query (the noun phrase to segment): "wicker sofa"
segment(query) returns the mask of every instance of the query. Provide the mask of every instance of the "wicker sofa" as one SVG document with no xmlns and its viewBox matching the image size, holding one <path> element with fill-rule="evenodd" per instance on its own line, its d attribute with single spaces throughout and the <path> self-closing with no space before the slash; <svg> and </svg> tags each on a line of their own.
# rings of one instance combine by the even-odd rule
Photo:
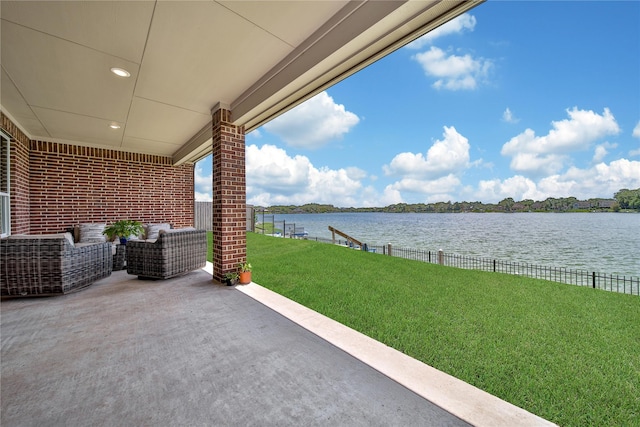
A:
<svg viewBox="0 0 640 427">
<path fill-rule="evenodd" d="M 160 230 L 157 239 L 149 240 L 129 240 L 126 246 L 127 274 L 137 275 L 141 278 L 166 279 L 187 273 L 205 266 L 207 253 L 207 236 L 205 230 L 197 230 L 193 228 L 174 229 Z"/>
<path fill-rule="evenodd" d="M 13 235 L 0 241 L 0 284 L 2 296 L 42 296 L 69 293 L 83 288 L 98 280 L 109 276 L 112 271 L 112 244 L 107 242 L 98 243 L 74 244 L 71 233 L 48 235 Z"/>
</svg>

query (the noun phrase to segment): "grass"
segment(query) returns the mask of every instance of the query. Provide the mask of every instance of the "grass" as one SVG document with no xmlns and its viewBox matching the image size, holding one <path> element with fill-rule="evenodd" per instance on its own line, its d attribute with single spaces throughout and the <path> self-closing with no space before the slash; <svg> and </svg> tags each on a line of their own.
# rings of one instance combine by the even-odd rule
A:
<svg viewBox="0 0 640 427">
<path fill-rule="evenodd" d="M 562 426 L 640 426 L 640 297 L 502 274 L 464 270 L 358 251 L 331 245 L 301 240 L 282 239 L 247 233 L 247 257 L 253 265 L 253 280 L 264 286 L 430 365 Z"/>
</svg>

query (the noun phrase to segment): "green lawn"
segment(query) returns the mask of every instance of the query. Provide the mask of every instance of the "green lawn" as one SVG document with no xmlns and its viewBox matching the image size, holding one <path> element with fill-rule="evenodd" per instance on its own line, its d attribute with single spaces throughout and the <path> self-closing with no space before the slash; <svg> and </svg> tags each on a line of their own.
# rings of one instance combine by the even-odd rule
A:
<svg viewBox="0 0 640 427">
<path fill-rule="evenodd" d="M 640 426 L 640 297 L 501 274 L 464 270 L 357 251 L 332 245 L 300 240 L 282 239 L 248 233 L 247 240 L 248 259 L 253 265 L 253 280 L 260 284 L 424 362 L 562 426 Z"/>
</svg>

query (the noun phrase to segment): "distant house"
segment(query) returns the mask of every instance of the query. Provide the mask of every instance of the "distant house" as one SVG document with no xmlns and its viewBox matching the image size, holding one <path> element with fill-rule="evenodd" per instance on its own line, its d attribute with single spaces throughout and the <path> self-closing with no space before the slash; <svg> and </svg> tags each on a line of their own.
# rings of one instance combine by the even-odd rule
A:
<svg viewBox="0 0 640 427">
<path fill-rule="evenodd" d="M 614 205 L 616 202 L 616 200 L 612 199 L 603 199 L 598 201 L 598 207 L 600 208 L 611 209 Z"/>
<path fill-rule="evenodd" d="M 592 206 L 591 202 L 589 201 L 578 201 L 573 204 L 573 209 L 590 209 Z"/>
</svg>

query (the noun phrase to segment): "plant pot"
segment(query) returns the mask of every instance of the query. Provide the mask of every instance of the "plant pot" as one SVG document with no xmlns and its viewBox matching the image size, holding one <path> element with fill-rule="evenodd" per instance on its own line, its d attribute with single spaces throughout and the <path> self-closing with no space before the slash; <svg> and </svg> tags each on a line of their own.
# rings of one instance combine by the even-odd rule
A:
<svg viewBox="0 0 640 427">
<path fill-rule="evenodd" d="M 247 284 L 251 283 L 252 279 L 251 271 L 247 271 L 249 272 L 240 272 L 239 275 L 239 283 L 242 284 Z"/>
<path fill-rule="evenodd" d="M 236 284 L 237 282 L 237 280 L 235 279 L 231 279 L 225 278 L 224 280 L 224 284 L 227 286 L 232 286 Z"/>
<path fill-rule="evenodd" d="M 126 245 L 127 241 L 127 238 L 123 237 L 121 237 L 119 238 L 121 245 Z"/>
</svg>

